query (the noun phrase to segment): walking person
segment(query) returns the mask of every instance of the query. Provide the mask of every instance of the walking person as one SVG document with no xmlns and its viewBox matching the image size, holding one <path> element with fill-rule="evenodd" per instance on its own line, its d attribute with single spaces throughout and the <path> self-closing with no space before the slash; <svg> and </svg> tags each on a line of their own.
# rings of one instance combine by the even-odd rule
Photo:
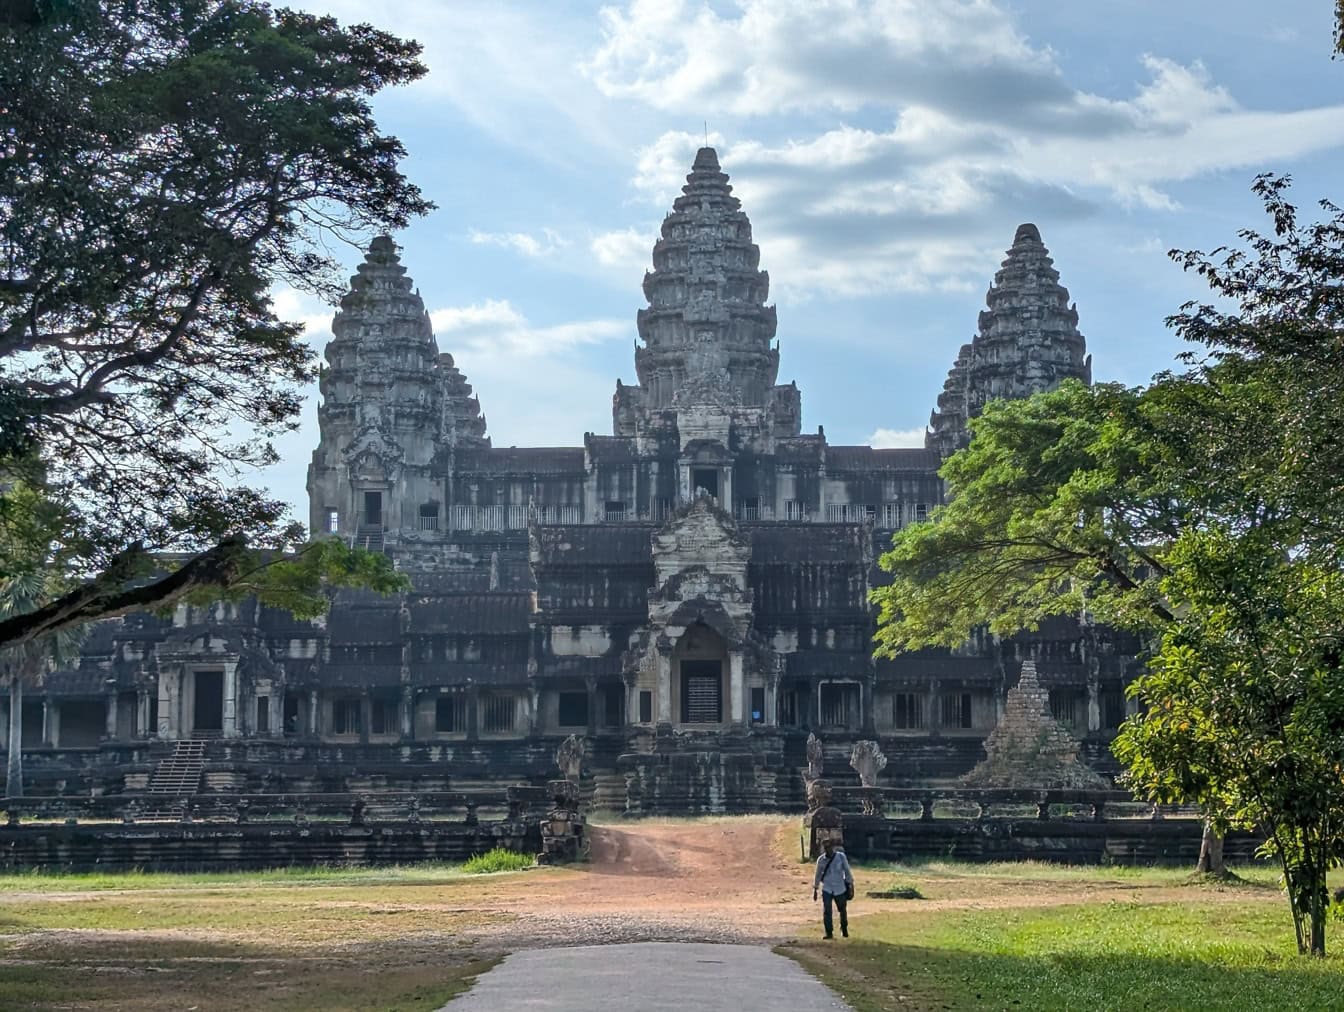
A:
<svg viewBox="0 0 1344 1012">
<path fill-rule="evenodd" d="M 848 938 L 847 902 L 853 891 L 854 882 L 851 868 L 844 852 L 836 849 L 833 840 L 827 839 L 823 841 L 824 853 L 818 858 L 814 880 L 813 900 L 817 900 L 820 887 L 823 906 L 824 939 L 833 939 L 833 926 L 832 903 L 838 908 L 842 936 Z"/>
</svg>

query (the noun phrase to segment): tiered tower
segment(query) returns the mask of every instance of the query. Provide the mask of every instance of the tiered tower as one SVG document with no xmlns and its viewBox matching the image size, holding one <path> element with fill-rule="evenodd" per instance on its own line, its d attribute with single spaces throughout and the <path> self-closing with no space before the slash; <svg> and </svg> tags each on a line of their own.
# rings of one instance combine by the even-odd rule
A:
<svg viewBox="0 0 1344 1012">
<path fill-rule="evenodd" d="M 619 387 L 614 400 L 614 431 L 620 437 L 665 426 L 673 413 L 710 405 L 736 415 L 737 426 L 758 431 L 742 433 L 748 439 L 760 434 L 797 435 L 801 410 L 796 386 L 776 387 L 780 351 L 771 345 L 776 331 L 775 307 L 766 305 L 770 277 L 759 268 L 760 250 L 752 240 L 752 227 L 720 166 L 714 148 L 700 148 L 686 183 L 665 220 L 653 251 L 653 270 L 645 275 L 643 289 L 650 306 L 638 313 L 638 331 L 644 346 L 636 349 L 637 388 Z"/>
<path fill-rule="evenodd" d="M 978 332 L 970 344 L 962 347 L 932 414 L 925 445 L 946 457 L 968 442 L 967 422 L 978 415 L 989 400 L 1004 398 L 1023 398 L 1055 387 L 1068 377 L 1091 383 L 1091 358 L 1086 353 L 1085 339 L 1079 331 L 1077 307 L 1070 304 L 1068 291 L 1059 282 L 1059 275 L 1034 223 L 1019 225 L 1013 242 L 987 294 L 987 310 L 980 312 Z"/>
<path fill-rule="evenodd" d="M 383 533 L 437 527 L 444 500 L 430 466 L 443 445 L 487 445 L 484 418 L 467 382 L 448 355 L 439 353 L 423 302 L 401 263 L 393 240 L 385 236 L 374 239 L 335 315 L 320 381 L 321 403 L 318 410 L 320 440 L 307 473 L 312 531 L 360 534 L 367 541 L 382 544 Z"/>
</svg>

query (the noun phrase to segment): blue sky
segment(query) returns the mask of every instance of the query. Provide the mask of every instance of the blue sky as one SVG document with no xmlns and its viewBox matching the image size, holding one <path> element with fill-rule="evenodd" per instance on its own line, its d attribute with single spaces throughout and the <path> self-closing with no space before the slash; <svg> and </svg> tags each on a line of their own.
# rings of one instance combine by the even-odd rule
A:
<svg viewBox="0 0 1344 1012">
<path fill-rule="evenodd" d="M 349 0 L 314 0 L 299 6 L 417 38 L 425 45 L 426 80 L 375 99 L 377 117 L 411 152 L 405 169 L 439 208 L 396 238 L 433 318 L 439 347 L 450 352 L 479 393 L 494 445 L 579 445 L 584 431 L 611 432 L 610 400 L 617 377 L 632 383 L 636 316 L 654 237 L 707 131 L 752 221 L 779 314 L 780 380 L 802 388 L 805 432 L 824 424 L 830 442 L 915 446 L 958 347 L 972 337 L 986 289 L 1018 222 L 1036 222 L 1079 311 L 1097 379 L 1143 383 L 1181 350 L 1162 319 L 1202 289 L 1164 256 L 1169 247 L 1210 248 L 1232 240 L 1238 227 L 1266 225 L 1249 187 L 1259 171 L 1291 172 L 1298 204 L 1344 197 L 1344 61 L 1330 61 L 1331 2 L 1170 1 L 784 0 L 511 3 L 434 0 L 376 8 Z M 301 429 L 276 442 L 283 459 L 263 480 L 305 516 L 304 470 L 317 439 L 314 390 Z M 289 290 L 276 293 L 282 314 L 304 321 L 317 348 L 329 338 L 330 308 Z"/>
</svg>

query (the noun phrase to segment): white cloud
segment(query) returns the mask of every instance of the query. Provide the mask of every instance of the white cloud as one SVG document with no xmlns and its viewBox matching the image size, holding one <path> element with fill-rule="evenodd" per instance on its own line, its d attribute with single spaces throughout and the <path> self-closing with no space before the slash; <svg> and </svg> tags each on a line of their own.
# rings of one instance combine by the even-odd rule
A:
<svg viewBox="0 0 1344 1012">
<path fill-rule="evenodd" d="M 510 249 L 532 258 L 540 258 L 549 256 L 570 245 L 569 241 L 549 228 L 542 228 L 540 235 L 524 232 L 493 233 L 470 229 L 468 233 L 469 242 L 478 245 L 487 245 Z"/>
<path fill-rule="evenodd" d="M 440 346 L 465 359 L 502 359 L 514 366 L 519 358 L 535 358 L 552 356 L 580 345 L 597 343 L 629 334 L 632 328 L 628 322 L 610 319 L 568 322 L 543 326 L 535 326 L 507 300 L 487 300 L 466 306 L 446 307 L 431 311 L 430 319 Z"/>
<path fill-rule="evenodd" d="M 869 437 L 869 444 L 875 448 L 924 448 L 926 428 L 922 426 L 909 429 L 901 430 L 886 428 L 878 428 Z"/>
<path fill-rule="evenodd" d="M 651 267 L 651 255 L 657 232 L 631 228 L 598 233 L 590 240 L 590 250 L 599 264 L 638 276 L 638 272 Z"/>
</svg>

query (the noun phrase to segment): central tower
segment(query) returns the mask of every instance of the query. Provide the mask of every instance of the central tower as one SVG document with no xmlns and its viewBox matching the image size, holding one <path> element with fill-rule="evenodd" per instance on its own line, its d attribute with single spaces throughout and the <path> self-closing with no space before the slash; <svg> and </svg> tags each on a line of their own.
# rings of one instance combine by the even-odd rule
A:
<svg viewBox="0 0 1344 1012">
<path fill-rule="evenodd" d="M 766 305 L 770 277 L 759 268 L 760 250 L 752 240 L 751 224 L 719 164 L 714 148 L 701 148 L 653 248 L 653 270 L 646 273 L 642 288 L 649 305 L 638 312 L 638 334 L 643 343 L 634 354 L 639 387 L 618 386 L 613 405 L 615 436 L 646 437 L 676 429 L 683 449 L 690 440 L 707 439 L 760 449 L 773 438 L 799 434 L 800 402 L 796 386 L 776 387 L 780 351 L 772 345 L 777 325 L 775 307 Z"/>
</svg>

